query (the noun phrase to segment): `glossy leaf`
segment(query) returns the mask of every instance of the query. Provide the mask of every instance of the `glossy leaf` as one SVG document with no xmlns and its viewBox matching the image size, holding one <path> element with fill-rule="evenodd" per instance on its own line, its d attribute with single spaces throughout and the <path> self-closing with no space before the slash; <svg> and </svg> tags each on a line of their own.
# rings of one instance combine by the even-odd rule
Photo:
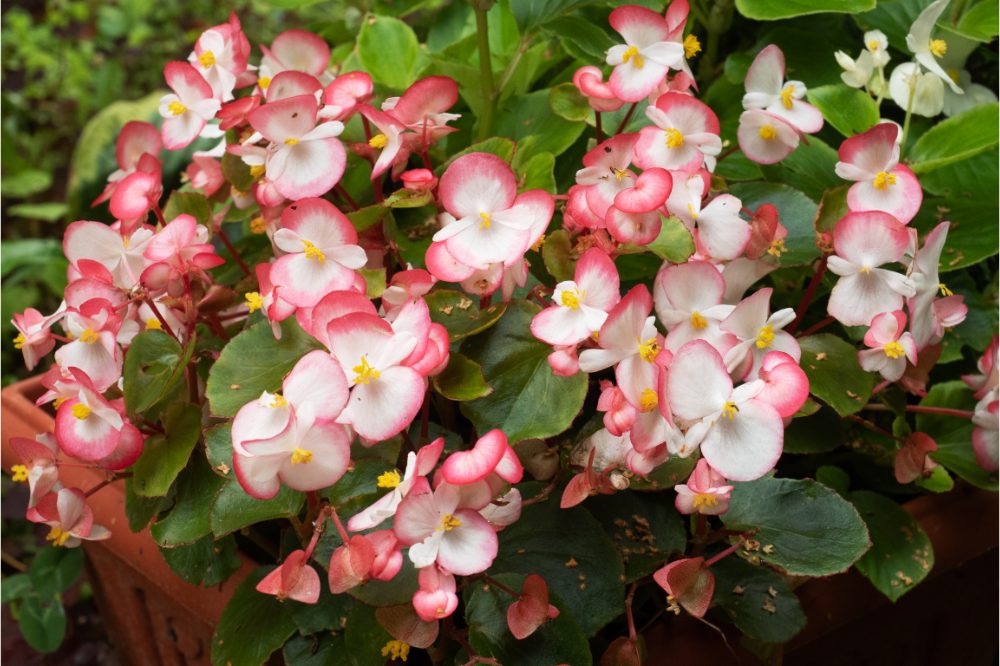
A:
<svg viewBox="0 0 1000 666">
<path fill-rule="evenodd" d="M 165 496 L 178 475 L 185 467 L 201 435 L 201 410 L 197 405 L 183 404 L 175 404 L 166 413 L 163 420 L 166 435 L 151 437 L 146 440 L 143 452 L 132 468 L 132 488 L 136 494 L 145 497 L 160 497 Z"/>
<path fill-rule="evenodd" d="M 184 376 L 184 372 L 194 348 L 194 338 L 182 349 L 179 342 L 163 331 L 151 330 L 137 334 L 133 339 L 125 356 L 123 371 L 125 405 L 128 413 L 133 416 L 149 409 L 166 396 Z"/>
<path fill-rule="evenodd" d="M 943 273 L 956 270 L 970 266 L 997 254 L 1000 243 L 1000 231 L 994 222 L 999 216 L 996 200 L 933 197 L 925 200 L 913 224 L 922 234 L 929 231 L 940 222 L 946 220 L 952 223 L 945 247 L 942 253 L 939 270 Z"/>
<path fill-rule="evenodd" d="M 162 547 L 171 547 L 193 543 L 211 532 L 210 513 L 214 497 L 225 481 L 212 472 L 208 465 L 197 456 L 193 456 L 188 466 L 180 475 L 177 482 L 175 503 L 168 513 L 151 526 L 150 530 L 155 541 Z"/>
<path fill-rule="evenodd" d="M 873 375 L 862 370 L 858 364 L 856 348 L 849 343 L 831 334 L 819 334 L 799 339 L 802 355 L 800 363 L 810 382 L 810 393 L 832 407 L 843 417 L 858 411 L 864 406 L 871 395 L 874 383 Z"/>
<path fill-rule="evenodd" d="M 573 245 L 568 233 L 563 229 L 559 229 L 547 235 L 541 249 L 543 261 L 546 269 L 556 282 L 560 282 L 574 279 L 575 262 L 572 256 Z"/>
<path fill-rule="evenodd" d="M 440 324 L 448 330 L 452 342 L 483 331 L 492 326 L 499 320 L 507 309 L 507 305 L 503 303 L 493 304 L 481 311 L 475 299 L 459 291 L 444 289 L 436 289 L 425 296 L 432 321 Z"/>
<path fill-rule="evenodd" d="M 518 140 L 531 136 L 537 137 L 535 148 L 538 152 L 549 152 L 558 157 L 572 145 L 583 131 L 586 126 L 582 123 L 569 121 L 552 113 L 549 106 L 549 90 L 540 90 L 510 100 L 507 110 L 501 113 L 497 121 L 497 133 Z"/>
<path fill-rule="evenodd" d="M 736 0 L 736 7 L 741 14 L 748 18 L 760 20 L 775 20 L 825 12 L 835 12 L 850 13 L 867 11 L 875 7 L 875 0 Z"/>
<path fill-rule="evenodd" d="M 662 224 L 660 232 L 656 239 L 645 247 L 661 258 L 676 264 L 683 263 L 695 252 L 695 246 L 692 235 L 680 220 L 674 216 L 666 217 L 661 216 Z"/>
<path fill-rule="evenodd" d="M 493 390 L 484 378 L 482 369 L 478 364 L 460 353 L 454 352 L 450 354 L 448 366 L 441 374 L 433 378 L 433 384 L 438 393 L 451 400 L 460 401 L 474 400 L 489 395 Z"/>
<path fill-rule="evenodd" d="M 268 571 L 268 568 L 260 568 L 245 579 L 235 591 L 228 603 L 215 629 L 211 650 L 211 663 L 215 666 L 225 666 L 240 664 L 264 664 L 273 652 L 277 651 L 295 631 L 295 626 L 287 603 L 283 604 L 276 597 L 257 592 L 255 587 Z"/>
<path fill-rule="evenodd" d="M 420 48 L 417 38 L 412 29 L 401 20 L 388 16 L 372 16 L 363 21 L 358 40 L 358 55 L 365 70 L 371 74 L 374 80 L 391 88 L 402 90 L 414 82 L 418 71 Z"/>
<path fill-rule="evenodd" d="M 355 666 L 383 666 L 387 660 L 381 653 L 381 649 L 392 637 L 377 621 L 374 608 L 363 604 L 355 604 L 348 618 L 345 629 L 345 645 L 351 663 Z"/>
<path fill-rule="evenodd" d="M 206 535 L 193 543 L 177 547 L 160 549 L 163 557 L 172 570 L 181 578 L 190 584 L 211 587 L 221 584 L 240 568 L 242 561 L 239 556 L 233 536 L 215 541 L 211 535 Z"/>
<path fill-rule="evenodd" d="M 802 192 L 784 184 L 778 183 L 735 183 L 730 188 L 731 193 L 741 199 L 743 206 L 752 211 L 765 203 L 773 204 L 778 210 L 780 223 L 788 229 L 788 234 L 784 241 L 788 251 L 780 256 L 780 266 L 806 265 L 820 255 L 815 243 L 815 229 L 814 224 L 818 208 L 817 204 Z"/>
<path fill-rule="evenodd" d="M 277 518 L 286 518 L 299 513 L 305 501 L 305 494 L 282 486 L 277 495 L 269 500 L 262 500 L 250 497 L 233 475 L 219 491 L 212 504 L 210 517 L 211 529 L 217 538 L 257 523 Z"/>
<path fill-rule="evenodd" d="M 349 211 L 345 213 L 348 218 L 358 232 L 364 231 L 378 223 L 383 219 L 388 211 L 386 207 L 380 204 L 373 204 L 373 205 L 361 208 L 355 211 Z"/>
<path fill-rule="evenodd" d="M 181 214 L 191 215 L 199 224 L 206 225 L 210 224 L 212 215 L 212 206 L 203 194 L 196 192 L 187 192 L 173 191 L 163 209 L 164 218 L 169 222 Z"/>
<path fill-rule="evenodd" d="M 551 112 L 567 120 L 574 122 L 584 121 L 589 117 L 591 110 L 586 98 L 579 91 L 573 83 L 563 83 L 551 88 L 549 94 L 549 104 Z"/>
<path fill-rule="evenodd" d="M 915 173 L 920 174 L 957 162 L 985 151 L 997 144 L 1000 139 L 998 104 L 994 103 L 975 107 L 938 123 L 920 137 L 914 145 L 909 156 L 913 163 L 912 168 Z"/>
<path fill-rule="evenodd" d="M 738 557 L 727 557 L 710 568 L 715 576 L 714 602 L 746 636 L 768 643 L 785 643 L 805 628 L 806 619 L 797 597 L 781 575 L 764 566 L 754 566 Z"/>
<path fill-rule="evenodd" d="M 997 475 L 988 473 L 979 466 L 975 459 L 971 442 L 973 426 L 971 422 L 955 416 L 928 414 L 917 414 L 916 430 L 927 434 L 933 438 L 938 445 L 938 450 L 930 454 L 930 457 L 971 484 L 989 490 L 996 491 L 998 487 Z M 921 406 L 931 406 L 970 410 L 974 409 L 975 401 L 970 390 L 962 381 L 951 381 L 935 384 L 921 402 Z"/>
<path fill-rule="evenodd" d="M 686 546 L 687 536 L 682 518 L 673 505 L 673 497 L 663 493 L 620 492 L 612 495 L 600 495 L 587 500 L 585 506 L 602 524 L 606 534 L 610 536 L 625 565 L 626 583 L 650 574 L 670 559 L 672 555 L 683 554 Z"/>
<path fill-rule="evenodd" d="M 846 138 L 864 132 L 879 122 L 879 109 L 872 97 L 862 90 L 850 87 L 845 84 L 836 84 L 807 89 L 807 99 L 821 111 L 826 121 Z"/>
</svg>

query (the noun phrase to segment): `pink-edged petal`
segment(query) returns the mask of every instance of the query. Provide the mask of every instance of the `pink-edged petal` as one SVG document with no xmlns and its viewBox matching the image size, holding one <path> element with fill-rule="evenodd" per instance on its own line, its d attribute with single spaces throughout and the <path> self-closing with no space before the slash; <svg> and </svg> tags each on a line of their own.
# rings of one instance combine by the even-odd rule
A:
<svg viewBox="0 0 1000 666">
<path fill-rule="evenodd" d="M 856 183 L 849 189 L 847 199 L 848 207 L 852 212 L 865 211 L 883 211 L 893 216 L 901 223 L 906 224 L 914 218 L 919 210 L 923 199 L 922 188 L 915 174 L 906 165 L 898 164 L 889 173 L 888 177 L 878 176 L 874 179 L 864 180 Z"/>
<path fill-rule="evenodd" d="M 768 95 L 778 95 L 781 91 L 785 70 L 785 61 L 783 53 L 777 45 L 771 44 L 760 51 L 749 67 L 744 81 L 744 85 L 747 92 Z M 753 108 L 748 106 L 745 98 L 743 108 Z"/>
<path fill-rule="evenodd" d="M 533 335 L 540 340 L 552 345 L 574 345 L 588 338 L 592 332 L 589 327 L 586 316 L 582 309 L 576 309 L 560 306 L 555 306 L 546 309 L 537 314 L 531 322 L 530 329 Z"/>
<path fill-rule="evenodd" d="M 116 159 L 120 168 L 127 171 L 135 168 L 143 154 L 147 153 L 158 158 L 162 149 L 162 142 L 160 133 L 155 126 L 150 123 L 141 121 L 129 121 L 122 128 L 116 143 Z"/>
<path fill-rule="evenodd" d="M 161 128 L 163 146 L 169 150 L 179 150 L 188 146 L 194 141 L 205 126 L 205 120 L 193 112 L 185 112 L 183 114 L 165 119 Z"/>
<path fill-rule="evenodd" d="M 304 30 L 292 29 L 283 32 L 276 37 L 270 46 L 270 50 L 283 66 L 289 69 L 305 72 L 314 76 L 320 76 L 325 72 L 330 59 L 330 49 L 326 42 L 320 36 Z"/>
<path fill-rule="evenodd" d="M 392 115 L 405 125 L 412 126 L 423 122 L 429 117 L 443 112 L 452 107 L 458 101 L 458 87 L 455 81 L 449 77 L 443 76 L 431 76 L 419 80 L 409 87 L 400 97 L 392 111 Z"/>
<path fill-rule="evenodd" d="M 906 315 L 900 310 L 889 312 L 883 312 L 872 319 L 870 329 L 865 333 L 864 342 L 868 347 L 879 348 L 887 343 L 896 341 L 906 328 Z"/>
<path fill-rule="evenodd" d="M 752 109 L 743 112 L 740 117 L 737 135 L 740 148 L 749 159 L 760 164 L 773 164 L 781 161 L 799 146 L 799 134 L 793 126 L 781 118 L 760 110 Z"/>
<path fill-rule="evenodd" d="M 456 259 L 447 249 L 445 242 L 432 242 L 425 256 L 425 261 L 428 269 L 435 278 L 447 282 L 460 282 L 467 279 L 475 272 L 474 268 L 470 267 Z"/>
<path fill-rule="evenodd" d="M 836 172 L 842 178 L 859 181 L 874 178 L 878 172 L 891 170 L 898 162 L 900 149 L 896 142 L 899 128 L 895 123 L 881 123 L 865 132 L 846 139 L 840 146 L 838 150 L 839 161 L 836 166 Z"/>
<path fill-rule="evenodd" d="M 614 348 L 631 350 L 637 345 L 647 319 L 652 309 L 652 298 L 646 286 L 641 284 L 632 288 L 610 312 L 608 318 L 601 329 L 598 341 L 606 349 Z"/>
<path fill-rule="evenodd" d="M 266 456 L 258 456 L 246 455 L 234 449 L 233 464 L 233 471 L 242 488 L 252 497 L 263 500 L 273 498 L 279 492 L 281 485 L 278 476 L 278 471 L 281 463 L 280 459 L 288 455 L 283 453 Z"/>
<path fill-rule="evenodd" d="M 629 213 L 643 213 L 655 210 L 664 204 L 669 195 L 672 188 L 672 178 L 669 172 L 664 169 L 656 168 L 646 169 L 637 179 L 633 187 L 619 192 L 614 200 L 614 207 Z"/>
<path fill-rule="evenodd" d="M 671 363 L 668 381 L 668 398 L 673 414 L 681 419 L 696 420 L 720 410 L 732 394 L 733 385 L 719 352 L 704 340 L 695 340 L 686 344 L 677 351 Z"/>
<path fill-rule="evenodd" d="M 484 478 L 493 471 L 504 455 L 507 448 L 507 439 L 503 432 L 495 429 L 483 435 L 471 450 L 455 452 L 448 457 L 441 469 L 443 477 L 447 482 L 456 485 L 461 485 L 473 483 Z"/>
<path fill-rule="evenodd" d="M 596 247 L 588 249 L 580 258 L 575 269 L 574 280 L 584 294 L 584 302 L 588 305 L 601 310 L 608 311 L 620 301 L 620 281 L 617 269 L 612 259 L 602 249 Z"/>
<path fill-rule="evenodd" d="M 647 59 L 641 67 L 636 66 L 633 61 L 617 65 L 609 78 L 608 85 L 616 97 L 626 102 L 637 102 L 647 97 L 657 88 L 669 71 L 668 67 Z"/>
<path fill-rule="evenodd" d="M 274 263 L 271 274 L 276 286 L 280 287 L 282 299 L 293 305 L 300 307 L 311 307 L 319 302 L 329 292 L 349 289 L 354 281 L 355 273 L 332 260 L 320 261 L 308 258 L 303 252 L 282 257 Z"/>
<path fill-rule="evenodd" d="M 860 273 L 841 277 L 832 290 L 828 304 L 828 313 L 846 326 L 867 326 L 876 314 L 900 309 L 904 301 L 903 296 L 893 290 L 875 271 L 866 274 Z"/>
<path fill-rule="evenodd" d="M 764 358 L 760 375 L 765 381 L 764 388 L 755 396 L 756 400 L 762 401 L 772 406 L 783 419 L 793 416 L 802 406 L 808 397 L 809 387 L 809 382 L 804 372 L 792 358 L 783 352 L 769 352 Z"/>
<path fill-rule="evenodd" d="M 450 165 L 441 178 L 439 189 L 443 204 L 448 211 L 458 219 L 466 217 L 478 217 L 482 213 L 492 213 L 510 208 L 514 202 L 517 187 L 516 178 L 510 166 L 497 156 L 485 153 L 471 153 L 458 158 Z"/>
<path fill-rule="evenodd" d="M 370 440 L 383 441 L 397 434 L 410 424 L 422 405 L 426 384 L 422 376 L 408 367 L 396 366 L 381 371 L 380 377 L 367 384 L 358 384 L 353 388 L 348 404 L 338 420 L 350 424 L 360 436 Z"/>
<path fill-rule="evenodd" d="M 732 195 L 722 194 L 713 199 L 701 212 L 697 219 L 696 241 L 706 254 L 717 259 L 731 260 L 742 254 L 750 240 L 752 233 L 751 226 L 738 215 L 742 207 L 741 201 Z"/>
<path fill-rule="evenodd" d="M 347 159 L 343 144 L 336 138 L 303 141 L 293 146 L 286 146 L 278 150 L 287 151 L 287 157 L 281 174 L 273 179 L 273 185 L 284 197 L 294 200 L 309 197 L 315 197 L 324 194 L 334 187 L 344 173 Z"/>
<path fill-rule="evenodd" d="M 286 70 L 275 75 L 266 89 L 266 99 L 270 103 L 285 99 L 303 95 L 313 95 L 323 87 L 320 81 L 310 74 L 293 70 Z"/>
<path fill-rule="evenodd" d="M 900 261 L 909 244 L 909 234 L 905 226 L 890 214 L 880 211 L 850 212 L 836 223 L 834 230 L 834 247 L 836 254 L 860 268 L 874 268 L 887 263 Z"/>
<path fill-rule="evenodd" d="M 755 399 L 740 403 L 736 415 L 731 419 L 724 415 L 717 419 L 701 443 L 701 451 L 708 463 L 726 478 L 735 481 L 750 481 L 761 477 L 773 468 L 782 452 L 784 430 L 781 417 L 771 405 Z"/>
<path fill-rule="evenodd" d="M 611 27 L 623 37 L 628 44 L 642 47 L 669 39 L 670 33 L 669 28 L 663 16 L 653 10 L 636 5 L 627 5 L 619 7 L 612 11 L 608 19 Z"/>
<path fill-rule="evenodd" d="M 178 61 L 166 63 L 164 70 L 164 77 L 167 84 L 181 100 L 183 104 L 190 105 L 204 99 L 212 98 L 213 94 L 211 87 L 201 74 L 189 63 Z"/>
<path fill-rule="evenodd" d="M 297 443 L 297 448 L 312 453 L 309 462 L 292 463 L 291 456 L 287 457 L 281 466 L 279 477 L 284 484 L 296 490 L 307 492 L 318 490 L 333 485 L 343 476 L 350 462 L 350 444 L 351 438 L 344 426 L 328 422 L 316 422 L 304 433 L 300 432 Z"/>
<path fill-rule="evenodd" d="M 297 418 L 301 423 L 312 419 L 334 419 L 339 415 L 346 403 L 348 396 L 347 382 L 341 366 L 326 352 L 318 350 L 307 354 L 298 361 L 283 383 L 284 396 L 295 408 Z"/>
<path fill-rule="evenodd" d="M 314 95 L 300 95 L 264 104 L 251 112 L 246 116 L 253 128 L 271 142 L 283 145 L 287 139 L 299 139 L 315 127 L 317 114 L 317 103 Z"/>
<path fill-rule="evenodd" d="M 491 565 L 498 552 L 498 542 L 496 533 L 487 521 L 475 511 L 464 509 L 453 513 L 454 517 L 461 522 L 461 526 L 444 533 L 438 554 L 438 562 L 446 570 L 457 575 L 470 575 L 484 571 Z"/>
</svg>

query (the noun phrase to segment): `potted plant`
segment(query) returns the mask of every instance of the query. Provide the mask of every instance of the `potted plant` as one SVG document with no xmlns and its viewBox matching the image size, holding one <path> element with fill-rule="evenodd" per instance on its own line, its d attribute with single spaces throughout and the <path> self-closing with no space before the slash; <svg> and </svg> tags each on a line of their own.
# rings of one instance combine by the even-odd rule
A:
<svg viewBox="0 0 1000 666">
<path fill-rule="evenodd" d="M 796 593 L 804 581 L 855 570 L 892 602 L 916 587 L 934 569 L 934 545 L 913 495 L 944 493 L 978 505 L 996 501 L 967 487 L 996 490 L 998 382 L 993 253 L 976 198 L 997 185 L 995 175 L 979 174 L 957 191 L 951 178 L 995 162 L 997 103 L 947 74 L 941 20 L 962 40 L 993 38 L 979 4 L 945 13 L 946 0 L 914 13 L 905 34 L 877 9 L 856 19 L 866 31 L 857 60 L 838 51 L 835 82 L 812 66 L 815 52 L 787 34 L 813 21 L 845 31 L 842 14 L 793 22 L 744 45 L 737 29 L 799 11 L 761 0 L 712 6 L 675 0 L 666 9 L 480 2 L 448 6 L 449 27 L 428 27 L 425 49 L 408 23 L 381 13 L 363 18 L 354 43 L 334 50 L 317 34 L 290 27 L 255 52 L 237 17 L 202 31 L 187 59 L 166 63 L 158 123 L 125 123 L 114 147 L 118 166 L 95 205 L 108 205 L 114 224 L 76 220 L 62 237 L 71 279 L 56 313 L 19 312 L 16 343 L 30 369 L 53 352 L 54 363 L 36 383 L 4 392 L 5 415 L 27 396 L 51 411 L 8 442 L 3 464 L 31 487 L 27 520 L 46 525 L 54 547 L 88 546 L 101 600 L 130 635 L 166 637 L 133 659 L 162 662 L 171 643 L 190 660 L 259 665 L 280 650 L 286 663 L 378 663 L 426 657 L 436 663 L 656 663 L 672 613 L 705 622 L 767 661 L 808 622 Z M 122 590 L 152 590 L 168 621 L 126 619 L 144 607 Z M 163 155 L 194 147 L 180 187 L 170 190 Z M 170 624 L 186 610 L 196 614 L 195 628 Z M 162 583 L 151 588 L 130 573 L 145 569 Z M 915 60 L 890 67 L 905 43 Z"/>
</svg>

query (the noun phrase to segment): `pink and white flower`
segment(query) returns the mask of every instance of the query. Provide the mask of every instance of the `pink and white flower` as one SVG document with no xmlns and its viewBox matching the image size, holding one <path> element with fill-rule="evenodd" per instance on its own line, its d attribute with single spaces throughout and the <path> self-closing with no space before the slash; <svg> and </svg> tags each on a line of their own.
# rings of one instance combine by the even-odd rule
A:
<svg viewBox="0 0 1000 666">
<path fill-rule="evenodd" d="M 425 622 L 435 622 L 451 615 L 457 608 L 458 604 L 457 589 L 454 575 L 442 570 L 435 566 L 429 566 L 421 569 L 418 576 L 419 589 L 413 596 L 412 602 L 417 615 Z"/>
<path fill-rule="evenodd" d="M 821 112 L 815 107 L 804 101 L 806 88 L 801 81 L 784 81 L 785 71 L 784 55 L 778 46 L 771 44 L 764 48 L 755 58 L 748 70 L 744 83 L 746 91 L 742 102 L 745 110 L 761 109 L 786 121 L 800 132 L 808 134 L 817 132 L 822 128 L 823 120 Z"/>
<path fill-rule="evenodd" d="M 839 160 L 835 167 L 837 175 L 847 180 L 857 181 L 848 191 L 847 203 L 852 212 L 875 210 L 887 212 L 904 224 L 908 223 L 919 211 L 923 199 L 922 189 L 917 178 L 909 168 L 899 162 L 900 146 L 896 143 L 899 131 L 897 124 L 885 122 L 877 125 L 864 133 L 846 139 L 838 150 Z"/>
<path fill-rule="evenodd" d="M 865 335 L 864 342 L 869 349 L 858 352 L 859 365 L 868 372 L 879 372 L 883 379 L 892 382 L 898 381 L 905 372 L 907 361 L 914 365 L 917 363 L 917 346 L 912 335 L 906 331 L 906 315 L 900 310 L 878 314 L 873 318 L 869 329 Z"/>
<path fill-rule="evenodd" d="M 225 264 L 224 259 L 215 253 L 215 248 L 208 242 L 208 229 L 203 225 L 198 224 L 192 215 L 183 214 L 178 216 L 164 227 L 150 240 L 143 253 L 148 265 L 140 276 L 141 282 L 150 289 L 158 292 L 165 291 L 174 296 L 184 293 L 187 285 L 192 278 L 210 282 L 206 270 Z"/>
<path fill-rule="evenodd" d="M 612 260 L 600 248 L 591 248 L 580 257 L 575 270 L 574 280 L 561 282 L 556 285 L 552 298 L 556 305 L 545 309 L 535 316 L 531 324 L 531 332 L 539 339 L 551 345 L 572 345 L 581 342 L 600 330 L 607 318 L 607 313 L 620 301 L 618 272 Z"/>
<path fill-rule="evenodd" d="M 36 505 L 28 510 L 27 519 L 32 522 L 46 524 L 51 528 L 46 540 L 57 546 L 72 548 L 79 546 L 82 540 L 107 540 L 111 535 L 110 531 L 102 526 L 94 524 L 93 510 L 87 505 L 84 493 L 79 488 L 64 488 L 46 495 Z"/>
<path fill-rule="evenodd" d="M 188 59 L 194 69 L 210 86 L 214 96 L 220 101 L 230 101 L 233 97 L 232 92 L 237 83 L 238 77 L 246 71 L 250 52 L 249 42 L 235 13 L 231 13 L 228 22 L 208 29 L 200 35 Z"/>
<path fill-rule="evenodd" d="M 940 256 L 944 246 L 950 226 L 950 222 L 943 222 L 938 225 L 925 237 L 923 246 L 915 253 L 910 274 L 915 286 L 915 294 L 907 300 L 907 308 L 910 314 L 910 329 L 918 350 L 942 340 L 946 328 L 957 326 L 965 319 L 968 309 L 964 302 L 964 296 L 954 294 L 940 282 L 939 271 Z M 944 297 L 937 298 L 939 290 Z"/>
<path fill-rule="evenodd" d="M 93 462 L 107 469 L 118 470 L 130 466 L 140 455 L 143 448 L 143 436 L 123 415 L 124 409 L 123 401 L 119 399 L 113 403 L 104 398 L 95 388 L 85 374 L 75 369 L 71 371 L 77 383 L 72 395 L 60 404 L 56 414 L 54 433 L 60 448 L 70 455 L 84 461 Z"/>
<path fill-rule="evenodd" d="M 296 601 L 309 604 L 317 603 L 321 590 L 319 575 L 313 567 L 308 564 L 308 559 L 305 551 L 300 549 L 292 552 L 286 557 L 283 563 L 268 574 L 258 583 L 255 589 L 259 592 L 275 596 L 280 600 L 291 598 Z"/>
<path fill-rule="evenodd" d="M 609 49 L 606 58 L 607 64 L 615 67 L 607 84 L 613 93 L 623 102 L 637 102 L 648 96 L 663 80 L 670 69 L 680 69 L 684 63 L 684 45 L 670 41 L 670 27 L 664 17 L 647 8 L 634 5 L 627 5 L 614 9 L 609 18 L 610 26 L 623 37 L 625 42 Z"/>
<path fill-rule="evenodd" d="M 676 170 L 695 172 L 704 165 L 710 171 L 714 169 L 716 155 L 720 153 L 722 145 L 719 135 L 720 127 L 716 114 L 706 105 L 690 95 L 670 92 L 661 96 L 654 106 L 647 107 L 646 115 L 656 126 L 643 128 L 635 148 L 635 163 L 642 168 L 660 167 L 671 171 Z"/>
<path fill-rule="evenodd" d="M 407 463 L 402 479 L 397 470 L 391 470 L 379 476 L 377 483 L 379 488 L 387 488 L 391 490 L 365 509 L 354 515 L 349 521 L 347 526 L 350 531 L 361 531 L 376 527 L 385 520 L 394 516 L 399 505 L 421 477 L 426 477 L 436 466 L 444 447 L 444 438 L 439 438 L 415 452 L 411 451 L 407 456 Z"/>
<path fill-rule="evenodd" d="M 780 116 L 760 109 L 748 109 L 740 115 L 737 136 L 740 148 L 749 159 L 760 164 L 773 164 L 781 161 L 797 148 L 800 140 L 799 133 L 796 127 Z"/>
<path fill-rule="evenodd" d="M 103 192 L 91 205 L 95 206 L 109 199 L 114 192 L 119 182 L 137 170 L 142 157 L 147 154 L 158 159 L 163 146 L 159 130 L 151 123 L 140 121 L 129 121 L 122 128 L 116 140 L 116 161 L 119 168 L 108 176 L 108 183 Z"/>
<path fill-rule="evenodd" d="M 573 77 L 573 83 L 582 95 L 586 97 L 591 108 L 598 112 L 610 112 L 618 109 L 625 103 L 617 97 L 608 83 L 603 81 L 603 73 L 598 67 L 587 65 L 576 70 Z"/>
<path fill-rule="evenodd" d="M 165 119 L 161 129 L 163 144 L 168 150 L 179 150 L 191 144 L 205 129 L 207 121 L 213 119 L 220 106 L 220 101 L 215 96 L 210 85 L 192 65 L 182 62 L 172 62 L 165 65 L 164 74 L 167 84 L 173 92 L 162 97 L 160 101 L 159 113 Z"/>
<path fill-rule="evenodd" d="M 739 342 L 724 354 L 724 361 L 729 371 L 740 377 L 755 375 L 765 355 L 772 351 L 784 352 L 797 362 L 801 354 L 800 347 L 794 337 L 782 329 L 795 319 L 795 311 L 791 308 L 784 308 L 769 315 L 771 295 L 773 291 L 770 287 L 759 290 L 739 303 L 727 318 L 721 322 L 720 329 L 735 336 Z M 748 368 L 744 371 L 738 369 Z"/>
<path fill-rule="evenodd" d="M 14 348 L 20 350 L 23 356 L 26 368 L 30 371 L 38 364 L 39 360 L 53 350 L 55 342 L 51 332 L 51 326 L 62 314 L 47 317 L 34 308 L 26 308 L 23 313 L 14 313 L 12 323 L 19 333 L 13 340 Z"/>
<path fill-rule="evenodd" d="M 725 478 L 710 466 L 703 457 L 697 463 L 686 483 L 675 485 L 674 489 L 677 494 L 675 505 L 679 513 L 687 515 L 697 513 L 705 515 L 721 515 L 728 510 L 731 492 L 734 486 L 725 484 Z"/>
<path fill-rule="evenodd" d="M 23 464 L 13 466 L 14 480 L 22 480 L 28 483 L 29 489 L 29 498 L 28 505 L 29 509 L 35 506 L 41 498 L 54 489 L 59 488 L 58 471 L 56 460 L 59 446 L 51 433 L 38 434 L 34 439 L 30 439 L 22 437 L 10 437 L 9 444 Z M 23 476 L 18 478 L 19 470 Z"/>
</svg>

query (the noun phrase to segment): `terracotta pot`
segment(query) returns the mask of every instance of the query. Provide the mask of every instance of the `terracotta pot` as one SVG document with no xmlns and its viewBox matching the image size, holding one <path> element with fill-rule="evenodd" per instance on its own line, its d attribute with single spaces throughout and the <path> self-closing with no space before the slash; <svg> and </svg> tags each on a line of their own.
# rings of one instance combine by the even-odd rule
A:
<svg viewBox="0 0 1000 666">
<path fill-rule="evenodd" d="M 211 640 L 215 626 L 235 588 L 256 566 L 245 558 L 241 569 L 223 584 L 213 588 L 198 587 L 184 582 L 168 566 L 147 529 L 135 534 L 129 529 L 125 513 L 124 482 L 118 482 L 101 489 L 90 498 L 96 522 L 109 528 L 113 535 L 106 541 L 84 542 L 88 573 L 102 617 L 122 662 L 139 666 L 161 665 L 178 666 L 210 663 Z M 8 386 L 0 395 L 2 402 L 2 465 L 5 470 L 21 462 L 7 444 L 11 436 L 32 437 L 38 433 L 52 431 L 55 422 L 49 413 L 35 406 L 34 401 L 43 391 L 39 377 Z M 64 485 L 88 490 L 107 478 L 101 471 L 77 467 L 64 467 L 59 474 Z"/>
</svg>

